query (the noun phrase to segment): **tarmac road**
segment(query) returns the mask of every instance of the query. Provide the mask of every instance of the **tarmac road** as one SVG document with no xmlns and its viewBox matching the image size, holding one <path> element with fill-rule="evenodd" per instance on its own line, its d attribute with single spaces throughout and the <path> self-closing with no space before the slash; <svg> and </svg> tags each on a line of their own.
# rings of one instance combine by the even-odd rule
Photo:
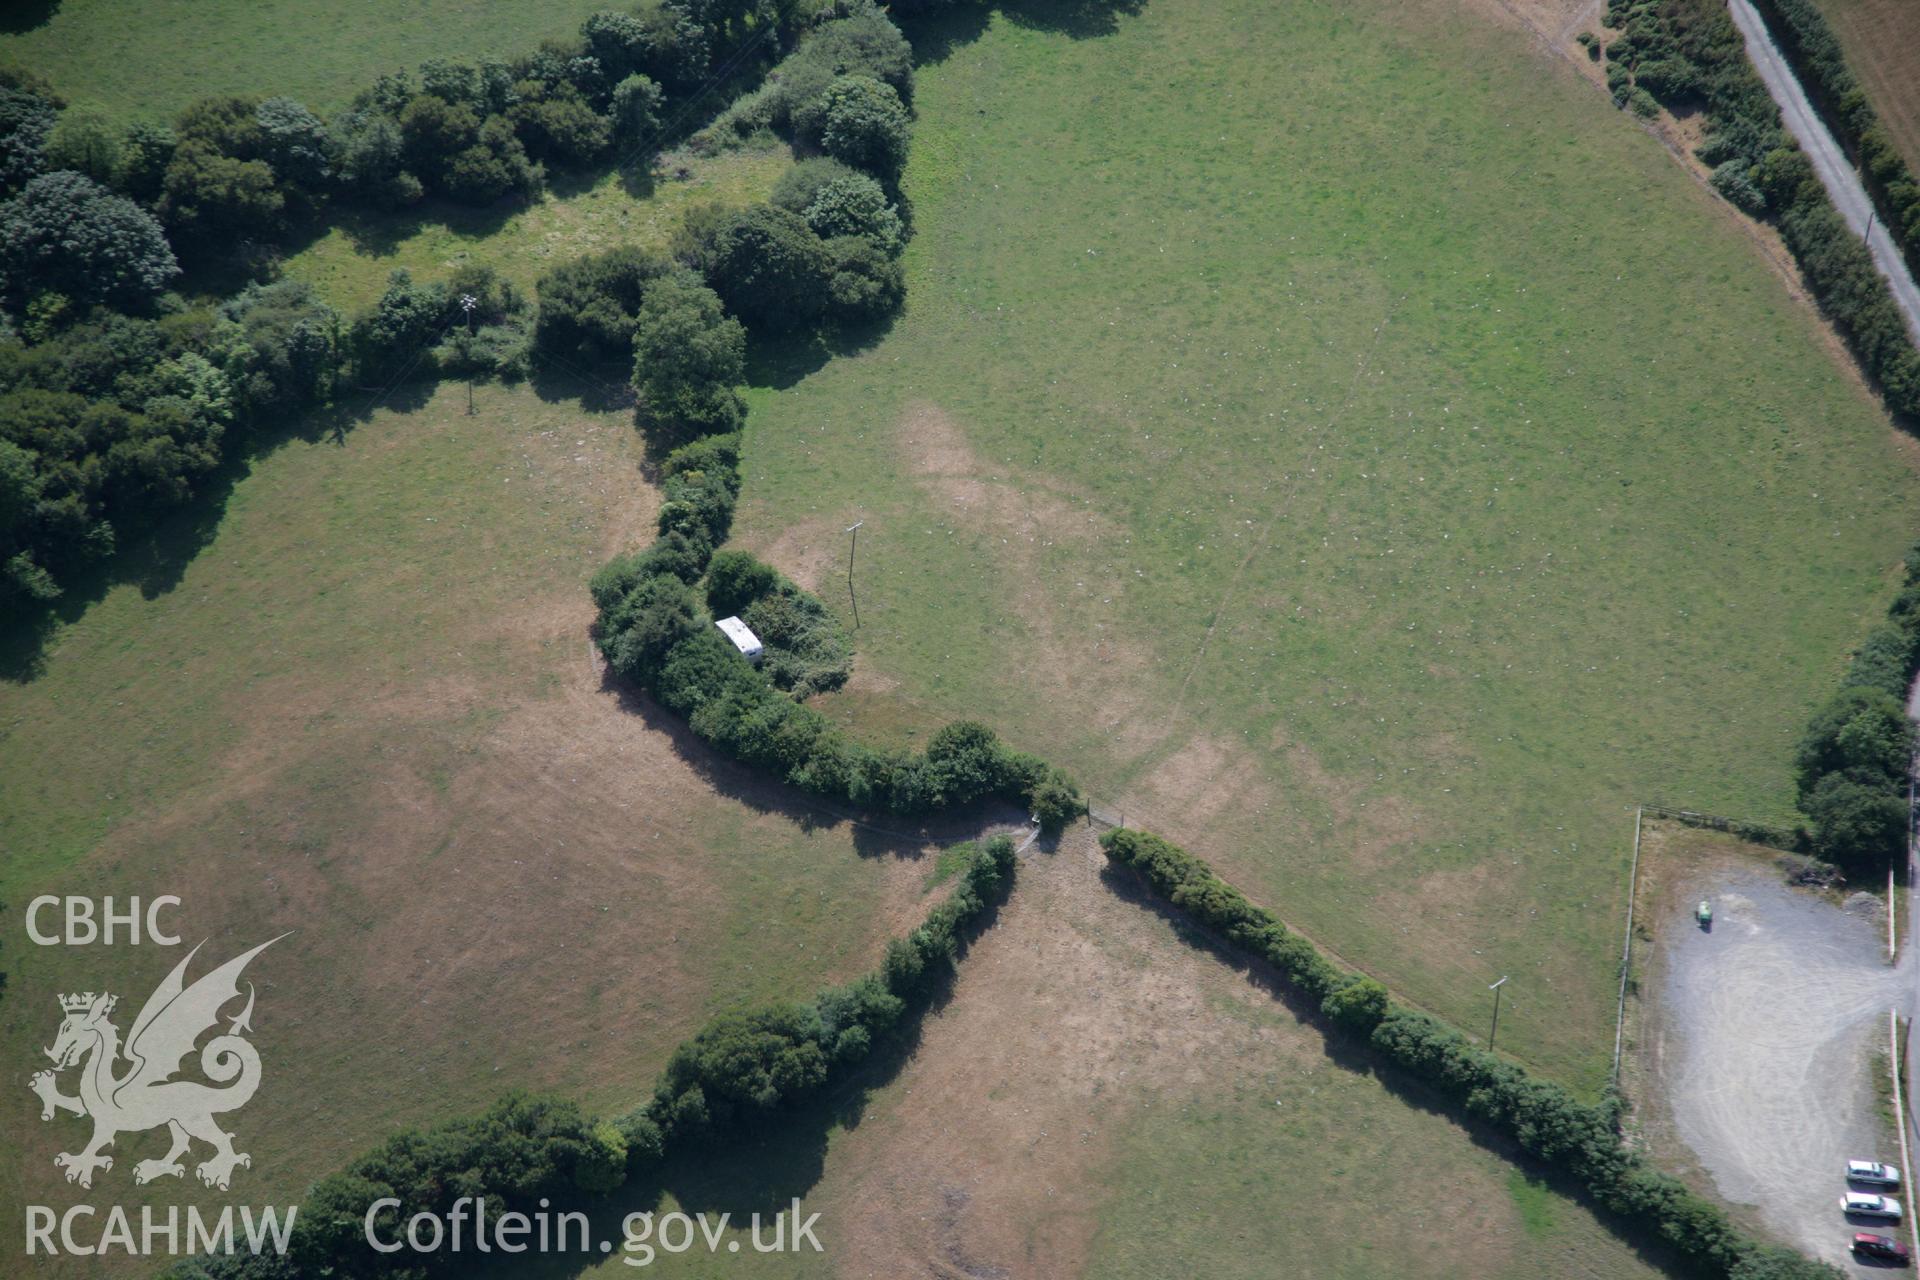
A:
<svg viewBox="0 0 1920 1280">
<path fill-rule="evenodd" d="M 1856 234 L 1866 234 L 1873 205 L 1845 153 L 1823 123 L 1750 0 L 1729 0 L 1730 14 L 1745 39 L 1748 55 L 1781 111 L 1786 126 L 1804 149 L 1838 210 Z M 1882 222 L 1875 217 L 1869 245 L 1876 264 L 1887 279 L 1915 342 L 1920 342 L 1920 290 Z"/>
<path fill-rule="evenodd" d="M 1854 1262 L 1846 1246 L 1854 1230 L 1904 1236 L 1904 1229 L 1843 1218 L 1837 1202 L 1846 1186 L 1842 1171 L 1848 1158 L 1876 1158 L 1899 1164 L 1898 1146 L 1878 1114 L 1874 1052 L 1885 1043 L 1889 1008 L 1911 1009 L 1913 974 L 1885 964 L 1884 919 L 1849 913 L 1758 868 L 1721 879 L 1707 890 L 1716 911 L 1711 931 L 1699 929 L 1689 916 L 1659 922 L 1663 967 L 1656 1059 L 1678 1133 L 1728 1201 L 1756 1206 L 1769 1228 L 1804 1250 L 1856 1274 L 1879 1274 Z"/>
</svg>

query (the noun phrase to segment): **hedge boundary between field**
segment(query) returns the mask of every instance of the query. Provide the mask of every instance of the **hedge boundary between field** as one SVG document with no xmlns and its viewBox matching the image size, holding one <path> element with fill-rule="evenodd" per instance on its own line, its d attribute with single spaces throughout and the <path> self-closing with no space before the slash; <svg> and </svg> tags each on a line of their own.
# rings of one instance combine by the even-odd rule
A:
<svg viewBox="0 0 1920 1280">
<path fill-rule="evenodd" d="M 366 1241 L 368 1213 L 376 1200 L 399 1201 L 374 1217 L 373 1228 L 382 1242 L 401 1240 L 408 1219 L 423 1212 L 445 1220 L 461 1197 L 480 1197 L 490 1222 L 510 1213 L 592 1213 L 621 1189 L 645 1190 L 665 1159 L 776 1125 L 794 1108 L 867 1070 L 877 1050 L 906 1042 L 1011 890 L 1018 860 L 1011 838 L 1001 835 L 968 844 L 953 887 L 914 930 L 889 941 L 879 966 L 849 983 L 824 990 L 809 1002 L 775 1003 L 719 1014 L 675 1050 L 648 1101 L 621 1116 L 593 1118 L 568 1101 L 513 1092 L 476 1117 L 398 1134 L 313 1187 L 293 1224 L 287 1255 L 219 1255 L 182 1260 L 162 1271 L 163 1280 L 286 1280 L 322 1274 L 338 1280 L 421 1280 L 469 1268 L 469 1256 L 455 1251 L 378 1253 Z"/>
<path fill-rule="evenodd" d="M 1619 33 L 1606 41 L 1607 82 L 1615 104 L 1650 118 L 1662 103 L 1671 109 L 1703 106 L 1709 131 L 1693 154 L 1712 169 L 1710 186 L 1739 209 L 1776 226 L 1813 296 L 1895 414 L 1920 418 L 1920 359 L 1903 316 L 1867 247 L 1846 225 L 1803 151 L 1782 125 L 1779 110 L 1748 57 L 1744 41 L 1721 0 L 1608 0 L 1603 24 Z"/>
<path fill-rule="evenodd" d="M 1159 899 L 1233 948 L 1275 969 L 1287 986 L 1326 1019 L 1366 1045 L 1378 1061 L 1408 1074 L 1452 1103 L 1460 1112 L 1512 1139 L 1523 1151 L 1578 1182 L 1607 1211 L 1648 1230 L 1700 1275 L 1741 1280 L 1836 1280 L 1840 1272 L 1779 1246 L 1757 1240 L 1737 1227 L 1721 1209 L 1655 1168 L 1621 1141 L 1621 1098 L 1610 1089 L 1599 1104 L 1582 1103 L 1560 1084 L 1534 1078 L 1516 1063 L 1474 1044 L 1463 1032 L 1433 1015 L 1399 1004 L 1378 981 L 1331 964 L 1312 944 L 1220 877 L 1205 861 L 1150 833 L 1123 827 L 1107 831 L 1098 838 L 1109 862 L 1129 873 Z"/>
<path fill-rule="evenodd" d="M 1838 38 L 1813 0 L 1752 0 L 1808 91 L 1812 101 L 1854 159 L 1883 222 L 1910 266 L 1920 272 L 1920 185 L 1848 63 Z"/>
<path fill-rule="evenodd" d="M 916 817 L 995 798 L 1023 806 L 1044 831 L 1054 832 L 1085 811 L 1077 783 L 1038 756 L 1010 750 L 985 725 L 957 721 L 935 732 L 923 753 L 876 749 L 849 738 L 818 711 L 783 691 L 718 633 L 698 585 L 734 604 L 733 584 L 717 588 L 709 571 L 716 564 L 715 544 L 728 534 L 740 488 L 738 433 L 700 438 L 667 454 L 660 467 L 664 496 L 654 542 L 640 551 L 615 558 L 595 573 L 588 586 L 598 608 L 594 637 L 613 675 L 643 690 L 719 753 L 811 795 L 864 810 Z"/>
</svg>

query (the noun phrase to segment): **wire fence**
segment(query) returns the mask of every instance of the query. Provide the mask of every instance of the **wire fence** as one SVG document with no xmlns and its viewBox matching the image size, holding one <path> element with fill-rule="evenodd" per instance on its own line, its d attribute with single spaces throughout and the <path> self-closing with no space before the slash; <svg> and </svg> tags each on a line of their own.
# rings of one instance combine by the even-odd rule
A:
<svg viewBox="0 0 1920 1280">
<path fill-rule="evenodd" d="M 1728 833 L 1748 842 L 1769 846 L 1786 852 L 1805 853 L 1809 851 L 1807 835 L 1800 829 L 1763 821 L 1739 818 L 1651 803 L 1640 806 L 1645 815 L 1678 822 L 1684 825 Z"/>
</svg>

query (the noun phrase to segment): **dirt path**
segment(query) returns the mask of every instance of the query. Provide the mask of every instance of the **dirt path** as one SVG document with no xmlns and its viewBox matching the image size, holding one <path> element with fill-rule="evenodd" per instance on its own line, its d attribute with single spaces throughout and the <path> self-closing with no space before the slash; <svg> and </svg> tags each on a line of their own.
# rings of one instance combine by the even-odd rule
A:
<svg viewBox="0 0 1920 1280">
<path fill-rule="evenodd" d="M 1850 1224 L 1837 1210 L 1846 1158 L 1898 1159 L 1894 1136 L 1880 1114 L 1876 1077 L 1889 1008 L 1911 1009 L 1912 974 L 1885 964 L 1883 923 L 1876 913 L 1847 912 L 1808 892 L 1792 890 L 1764 868 L 1705 873 L 1679 891 L 1684 902 L 1710 897 L 1716 914 L 1710 931 L 1670 907 L 1654 926 L 1659 934 L 1658 1012 L 1650 1029 L 1651 1063 L 1668 1099 L 1675 1130 L 1729 1202 L 1756 1207 L 1766 1226 L 1812 1255 L 1853 1268 L 1846 1246 L 1851 1230 L 1873 1229 L 1873 1223 Z"/>
<path fill-rule="evenodd" d="M 1874 216 L 1871 201 L 1844 152 L 1820 118 L 1750 0 L 1729 0 L 1731 16 L 1745 38 L 1748 55 L 1781 110 L 1786 126 L 1807 153 L 1822 182 L 1845 221 L 1856 234 L 1866 234 L 1871 218 L 1875 232 L 1868 242 L 1875 262 L 1885 278 L 1916 342 L 1920 342 L 1920 290 L 1883 225 Z"/>
</svg>

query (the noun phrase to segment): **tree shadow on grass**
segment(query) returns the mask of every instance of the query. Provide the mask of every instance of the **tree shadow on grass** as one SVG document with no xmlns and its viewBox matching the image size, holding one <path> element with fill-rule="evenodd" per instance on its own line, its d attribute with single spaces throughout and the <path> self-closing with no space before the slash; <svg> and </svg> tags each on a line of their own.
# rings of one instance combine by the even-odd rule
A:
<svg viewBox="0 0 1920 1280">
<path fill-rule="evenodd" d="M 27 683 L 44 673 L 46 644 L 61 627 L 77 621 L 115 587 L 133 584 L 148 601 L 166 595 L 179 585 L 191 563 L 217 536 L 234 490 L 259 463 L 290 442 L 331 440 L 343 444 L 348 430 L 382 410 L 406 413 L 419 409 L 434 395 L 435 381 L 402 384 L 383 395 L 344 393 L 336 406 L 294 415 L 276 424 L 253 427 L 217 468 L 200 479 L 194 497 L 150 522 L 119 529 L 115 551 L 101 561 L 62 573 L 62 595 L 40 607 L 19 610 L 0 622 L 0 681 Z"/>
<path fill-rule="evenodd" d="M 781 816 L 808 833 L 846 828 L 859 856 L 918 860 L 931 848 L 978 838 L 992 831 L 1026 826 L 1026 815 L 1016 807 L 992 799 L 941 813 L 917 817 L 847 810 L 767 777 L 763 772 L 727 758 L 695 734 L 684 720 L 602 667 L 602 689 L 615 695 L 621 710 L 639 718 L 648 729 L 663 735 L 677 753 L 714 792 L 759 813 Z"/>
<path fill-rule="evenodd" d="M 606 1255 L 598 1252 L 599 1241 L 610 1241 L 617 1253 L 624 1239 L 623 1220 L 635 1213 L 659 1213 L 668 1194 L 682 1213 L 707 1215 L 709 1223 L 726 1213 L 733 1228 L 744 1231 L 755 1213 L 765 1225 L 807 1198 L 824 1176 L 833 1132 L 859 1128 L 874 1095 L 894 1081 L 921 1049 L 926 1020 L 950 1004 L 959 969 L 970 946 L 995 920 L 1005 897 L 993 901 L 963 934 L 953 968 L 941 973 L 910 1006 L 900 1026 L 878 1042 L 867 1059 L 813 1097 L 771 1115 L 749 1130 L 717 1135 L 668 1156 L 662 1165 L 587 1209 L 589 1253 L 549 1254 L 482 1269 L 478 1274 L 560 1280 L 597 1265 Z M 766 1226 L 762 1238 L 771 1240 L 772 1227 Z"/>
<path fill-rule="evenodd" d="M 886 337 L 895 323 L 896 313 L 865 321 L 798 333 L 778 334 L 748 334 L 745 367 L 746 385 L 785 391 L 836 359 L 871 349 Z"/>
<path fill-rule="evenodd" d="M 1584 1207 L 1646 1265 L 1669 1276 L 1695 1274 L 1691 1263 L 1644 1223 L 1614 1212 L 1599 1202 L 1583 1183 L 1562 1169 L 1530 1155 L 1507 1134 L 1475 1116 L 1424 1081 L 1382 1059 L 1367 1038 L 1329 1020 L 1314 1001 L 1298 992 L 1273 966 L 1234 947 L 1153 893 L 1131 872 L 1108 864 L 1100 872 L 1102 883 L 1124 901 L 1162 919 L 1186 945 L 1244 976 L 1248 982 L 1288 1010 L 1297 1021 L 1320 1033 L 1328 1060 L 1341 1069 L 1374 1079 L 1406 1106 L 1451 1123 L 1477 1146 L 1520 1171 L 1527 1178 Z"/>
<path fill-rule="evenodd" d="M 1003 0 L 997 7 L 1015 24 L 1035 30 L 1062 34 L 1074 39 L 1100 38 L 1118 32 L 1120 15 L 1138 15 L 1145 7 L 1145 0 Z"/>
<path fill-rule="evenodd" d="M 535 368 L 527 384 L 543 403 L 573 402 L 585 411 L 595 413 L 617 413 L 636 409 L 637 396 L 633 388 L 623 380 L 624 372 L 611 364 L 597 366 L 567 358 L 551 357 Z"/>
<path fill-rule="evenodd" d="M 986 31 L 996 10 L 1018 26 L 1066 35 L 1074 39 L 1099 38 L 1117 33 L 1120 15 L 1135 15 L 1144 10 L 1147 0 L 1004 0 L 996 4 L 971 4 L 942 7 L 923 14 L 894 15 L 894 19 L 913 47 L 916 68 L 941 63 L 961 48 L 977 40 Z"/>
<path fill-rule="evenodd" d="M 34 30 L 49 23 L 61 7 L 62 0 L 7 0 L 6 4 L 0 7 L 0 34 L 19 34 Z"/>
</svg>

